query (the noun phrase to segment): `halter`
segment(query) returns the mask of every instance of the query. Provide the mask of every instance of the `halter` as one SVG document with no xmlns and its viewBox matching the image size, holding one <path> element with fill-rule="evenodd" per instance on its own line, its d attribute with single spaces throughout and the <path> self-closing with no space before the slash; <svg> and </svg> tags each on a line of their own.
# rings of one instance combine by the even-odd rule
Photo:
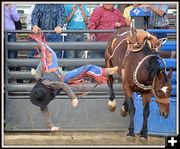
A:
<svg viewBox="0 0 180 149">
<path fill-rule="evenodd" d="M 160 104 L 166 104 L 170 103 L 170 98 L 161 98 L 157 97 L 156 93 L 155 92 L 155 81 L 156 77 L 154 77 L 152 87 L 152 91 L 156 99 L 156 102 Z"/>
</svg>

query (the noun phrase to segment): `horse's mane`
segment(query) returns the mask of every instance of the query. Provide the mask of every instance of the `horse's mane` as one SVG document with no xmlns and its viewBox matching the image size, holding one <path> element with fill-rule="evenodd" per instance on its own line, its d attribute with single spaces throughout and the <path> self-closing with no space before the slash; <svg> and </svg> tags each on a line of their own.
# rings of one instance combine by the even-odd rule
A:
<svg viewBox="0 0 180 149">
<path fill-rule="evenodd" d="M 150 78 L 154 78 L 155 75 L 159 74 L 161 70 L 162 70 L 158 61 L 158 57 L 156 55 L 156 57 L 152 56 L 154 57 L 150 57 L 148 61 L 148 64 L 146 68 L 149 73 L 148 73 Z M 157 54 L 156 53 L 150 49 L 149 45 L 146 43 L 145 46 L 144 46 L 142 51 L 144 55 L 156 54 L 155 55 Z"/>
</svg>

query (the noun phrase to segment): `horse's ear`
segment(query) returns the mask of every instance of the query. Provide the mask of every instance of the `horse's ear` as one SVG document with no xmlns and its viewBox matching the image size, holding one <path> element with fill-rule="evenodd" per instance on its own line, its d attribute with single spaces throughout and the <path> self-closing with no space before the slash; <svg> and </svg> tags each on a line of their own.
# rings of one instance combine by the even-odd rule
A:
<svg viewBox="0 0 180 149">
<path fill-rule="evenodd" d="M 163 71 L 161 70 L 158 74 L 159 79 L 160 78 L 164 77 Z"/>
<path fill-rule="evenodd" d="M 173 68 L 172 66 L 169 70 L 169 72 L 167 76 L 170 80 L 171 79 Z"/>
<path fill-rule="evenodd" d="M 163 70 L 160 70 L 157 74 L 158 80 L 162 80 L 164 77 Z"/>
</svg>

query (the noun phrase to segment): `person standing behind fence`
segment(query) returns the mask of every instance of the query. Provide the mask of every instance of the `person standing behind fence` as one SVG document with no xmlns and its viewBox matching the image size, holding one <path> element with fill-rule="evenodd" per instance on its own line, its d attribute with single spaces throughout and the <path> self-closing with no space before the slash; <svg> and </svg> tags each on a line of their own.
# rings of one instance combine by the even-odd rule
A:
<svg viewBox="0 0 180 149">
<path fill-rule="evenodd" d="M 169 21 L 167 15 L 168 17 L 168 5 L 166 4 L 154 4 L 150 5 L 142 5 L 139 7 L 144 7 L 149 9 L 151 12 L 149 23 L 149 27 L 155 29 L 168 29 L 169 27 Z M 167 34 L 165 33 L 157 33 L 155 34 L 154 34 L 158 39 L 161 38 L 167 37 Z"/>
<path fill-rule="evenodd" d="M 131 5 L 130 5 L 124 9 L 123 14 L 124 19 L 125 17 L 126 26 L 130 26 L 131 20 L 130 11 L 134 8 L 138 7 L 140 4 L 133 4 Z"/>
<path fill-rule="evenodd" d="M 67 30 L 85 30 L 87 25 L 88 21 L 89 14 L 87 10 L 86 5 L 82 4 L 66 4 L 65 7 L 65 13 L 67 25 Z M 85 37 L 84 33 L 68 33 L 67 36 L 67 41 L 69 42 L 74 41 L 78 42 L 85 41 Z M 84 53 L 84 51 L 79 50 L 75 50 L 67 51 L 68 50 L 64 51 L 64 57 L 67 58 L 82 58 Z"/>
<path fill-rule="evenodd" d="M 91 30 L 113 30 L 117 28 L 122 27 L 126 25 L 125 20 L 121 12 L 121 11 L 116 8 L 115 9 L 113 4 L 102 4 L 104 5 L 96 8 L 95 8 L 90 17 L 89 22 L 88 29 Z M 113 33 L 90 33 L 90 41 L 108 41 L 110 38 L 112 34 Z M 89 57 L 98 58 L 104 58 L 104 51 L 96 51 L 94 52 L 90 52 L 90 53 Z"/>
<path fill-rule="evenodd" d="M 32 18 L 31 22 L 33 27 L 32 30 L 33 32 L 37 34 L 40 30 L 55 30 L 56 33 L 49 33 L 45 34 L 47 42 L 57 42 L 61 41 L 61 36 L 60 34 L 62 30 L 63 24 L 64 26 L 65 16 L 65 12 L 64 5 L 62 4 L 35 4 L 35 7 L 32 13 Z M 62 50 L 56 50 L 57 57 L 60 58 L 62 57 Z"/>
<path fill-rule="evenodd" d="M 27 30 L 32 30 L 32 26 L 31 19 L 32 13 L 34 9 L 35 5 L 32 5 L 27 16 L 26 21 L 26 26 Z M 36 54 L 37 56 L 38 52 L 35 50 L 31 51 L 29 51 L 27 55 L 28 58 L 34 58 Z M 28 40 L 31 42 L 34 40 L 30 39 Z M 31 69 L 30 67 L 29 69 Z"/>
<path fill-rule="evenodd" d="M 32 5 L 27 16 L 26 20 L 26 24 L 27 30 L 32 30 L 32 26 L 31 19 L 32 13 L 34 9 L 35 5 Z"/>
<path fill-rule="evenodd" d="M 4 31 L 10 30 L 14 31 L 12 30 L 16 30 L 15 22 L 18 22 L 20 20 L 20 16 L 17 11 L 16 6 L 13 4 L 5 4 L 4 11 Z M 18 54 L 18 51 L 8 50 L 8 58 L 17 58 Z M 8 42 L 16 42 L 16 33 L 8 33 Z M 9 68 L 9 70 L 15 70 L 15 68 Z"/>
</svg>

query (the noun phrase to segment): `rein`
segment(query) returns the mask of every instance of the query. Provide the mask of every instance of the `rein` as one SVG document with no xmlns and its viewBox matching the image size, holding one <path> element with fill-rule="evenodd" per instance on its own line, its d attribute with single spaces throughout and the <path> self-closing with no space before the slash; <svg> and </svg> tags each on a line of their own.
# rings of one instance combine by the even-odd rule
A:
<svg viewBox="0 0 180 149">
<path fill-rule="evenodd" d="M 98 86 L 98 83 L 97 83 L 88 91 L 83 93 L 76 93 L 76 96 L 79 97 L 88 95 L 90 92 Z M 80 88 L 79 91 L 80 92 Z M 77 87 L 77 86 L 76 85 L 76 87 Z"/>
<path fill-rule="evenodd" d="M 147 39 L 145 40 L 144 40 L 143 44 L 138 48 L 137 49 L 134 45 L 137 43 L 133 44 L 133 45 L 131 50 L 129 51 L 136 52 L 140 52 L 138 51 L 142 50 L 146 43 Z"/>
</svg>

